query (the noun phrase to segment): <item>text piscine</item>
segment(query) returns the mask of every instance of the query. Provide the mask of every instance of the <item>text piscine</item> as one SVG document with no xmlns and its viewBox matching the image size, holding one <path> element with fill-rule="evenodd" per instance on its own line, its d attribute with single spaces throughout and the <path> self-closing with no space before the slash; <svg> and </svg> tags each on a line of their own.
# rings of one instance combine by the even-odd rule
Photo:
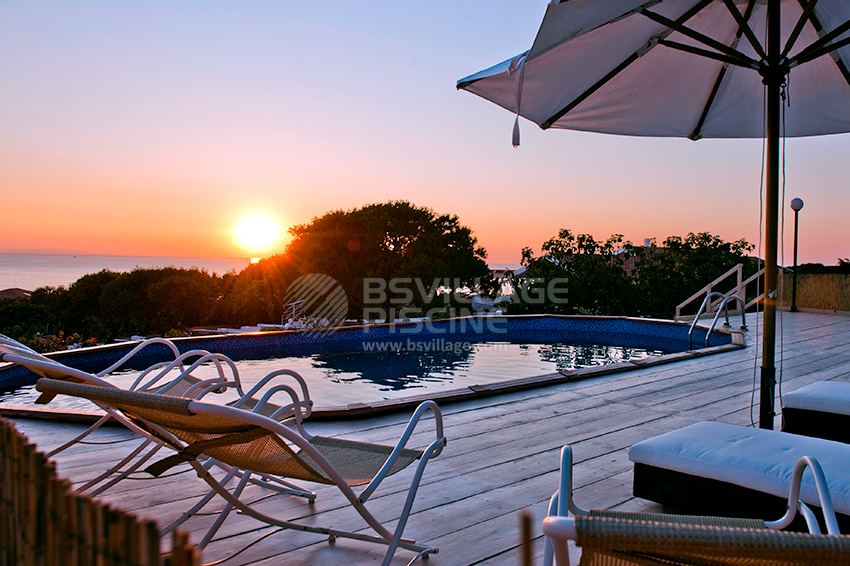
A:
<svg viewBox="0 0 850 566">
<path fill-rule="evenodd" d="M 429 319 L 398 322 L 391 322 L 385 326 L 380 326 L 382 333 L 420 335 L 424 334 L 435 335 L 461 333 L 473 333 L 482 334 L 486 333 L 499 334 L 506 334 L 508 330 L 508 319 L 501 315 L 486 315 L 480 316 L 474 315 L 458 318 L 441 319 L 433 320 Z M 376 328 L 368 325 L 362 328 L 364 333 L 368 334 Z"/>
<path fill-rule="evenodd" d="M 473 302 L 471 297 L 439 291 L 465 288 L 459 279 L 435 279 L 430 288 L 426 287 L 420 279 L 406 278 L 396 278 L 388 280 L 380 278 L 365 278 L 363 288 L 363 320 L 394 320 L 397 316 L 406 319 L 415 317 L 432 318 L 443 311 L 444 306 L 435 306 L 425 312 L 422 308 L 408 306 L 417 296 L 421 301 L 432 304 L 435 298 L 441 296 L 446 306 L 453 300 L 471 306 Z M 554 304 L 564 304 L 568 302 L 567 278 L 554 278 L 548 281 L 542 278 L 527 278 L 511 293 L 510 300 L 511 304 L 543 304 L 548 301 Z M 468 309 L 460 309 L 466 315 L 474 314 Z M 477 279 L 474 287 L 479 287 L 480 283 Z M 386 304 L 393 305 L 387 309 Z"/>
</svg>

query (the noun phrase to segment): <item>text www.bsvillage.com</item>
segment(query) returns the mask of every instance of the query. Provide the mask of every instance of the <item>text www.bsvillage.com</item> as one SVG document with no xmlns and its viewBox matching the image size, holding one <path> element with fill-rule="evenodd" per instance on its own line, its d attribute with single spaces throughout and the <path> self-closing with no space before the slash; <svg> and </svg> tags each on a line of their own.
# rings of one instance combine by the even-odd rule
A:
<svg viewBox="0 0 850 566">
<path fill-rule="evenodd" d="M 459 354 L 464 352 L 468 352 L 474 349 L 475 345 L 471 342 L 446 340 L 442 338 L 439 338 L 426 341 L 415 341 L 408 338 L 405 342 L 399 341 L 388 341 L 362 342 L 363 351 L 378 352 L 416 352 L 420 353 L 435 352 L 453 352 Z"/>
</svg>

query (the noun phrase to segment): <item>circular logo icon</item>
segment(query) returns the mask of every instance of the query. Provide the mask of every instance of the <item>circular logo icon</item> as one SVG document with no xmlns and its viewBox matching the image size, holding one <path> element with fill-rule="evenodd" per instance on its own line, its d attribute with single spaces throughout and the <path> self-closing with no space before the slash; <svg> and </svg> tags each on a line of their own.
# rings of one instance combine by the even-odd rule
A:
<svg viewBox="0 0 850 566">
<path fill-rule="evenodd" d="M 299 330 L 311 330 L 327 333 L 342 325 L 348 313 L 348 301 L 344 290 L 334 278 L 322 274 L 312 273 L 300 277 L 291 283 L 284 298 L 285 308 L 282 322 L 285 328 Z"/>
</svg>

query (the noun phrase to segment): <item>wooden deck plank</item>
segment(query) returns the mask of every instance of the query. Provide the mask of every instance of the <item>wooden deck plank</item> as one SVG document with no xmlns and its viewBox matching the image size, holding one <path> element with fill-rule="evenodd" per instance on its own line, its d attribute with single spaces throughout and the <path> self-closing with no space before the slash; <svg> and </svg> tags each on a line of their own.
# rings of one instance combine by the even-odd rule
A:
<svg viewBox="0 0 850 566">
<path fill-rule="evenodd" d="M 431 566 L 512 564 L 518 560 L 519 510 L 531 510 L 535 521 L 534 555 L 539 562 L 543 546 L 538 524 L 557 485 L 560 446 L 569 443 L 574 447 L 574 496 L 579 507 L 658 511 L 657 505 L 631 496 L 632 467 L 627 450 L 635 442 L 705 419 L 744 425 L 750 424 L 753 372 L 760 353 L 755 344 L 755 323 L 748 318 L 747 346 L 740 350 L 542 388 L 443 406 L 448 444 L 442 455 L 428 464 L 405 535 L 440 547 L 440 553 L 429 559 Z M 847 380 L 850 369 L 850 317 L 807 313 L 783 313 L 782 373 L 784 393 L 818 380 Z M 383 556 L 383 547 L 342 539 L 332 545 L 317 534 L 284 532 L 272 534 L 226 564 L 308 564 L 312 566 L 376 564 Z M 192 474 L 188 472 L 167 478 L 122 482 L 102 495 L 105 501 L 165 523 L 179 516 L 207 487 Z M 290 496 L 276 496 L 258 503 L 259 509 L 312 523 L 359 530 L 366 526 L 333 486 L 314 486 L 319 496 L 315 506 Z M 410 413 L 388 415 L 361 421 L 308 423 L 311 433 L 392 444 L 396 441 Z M 78 485 L 127 452 L 134 443 L 125 443 L 109 451 L 100 446 L 77 446 L 57 455 L 58 471 Z M 216 560 L 274 530 L 253 520 L 233 513 L 203 556 L 205 561 Z M 382 520 L 393 526 L 413 469 L 407 469 L 387 479 L 367 505 Z M 16 426 L 41 448 L 47 451 L 86 428 L 76 425 L 18 420 Z M 197 542 L 215 518 L 201 515 L 185 523 L 191 539 Z M 432 421 L 424 420 L 410 441 L 421 447 L 434 437 Z M 106 426 L 95 433 L 99 440 L 126 438 L 126 430 Z M 413 554 L 399 550 L 392 564 L 406 564 Z M 260 498 L 266 491 L 254 485 L 246 494 Z M 756 391 L 754 415 L 758 414 L 758 395 Z M 221 506 L 220 500 L 208 506 L 214 510 Z M 778 387 L 776 409 L 780 407 Z"/>
</svg>

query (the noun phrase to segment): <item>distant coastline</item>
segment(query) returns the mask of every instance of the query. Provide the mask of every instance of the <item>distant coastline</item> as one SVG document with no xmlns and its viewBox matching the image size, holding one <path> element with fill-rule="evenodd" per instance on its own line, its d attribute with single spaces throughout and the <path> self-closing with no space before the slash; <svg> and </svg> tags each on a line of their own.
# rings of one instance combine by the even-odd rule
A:
<svg viewBox="0 0 850 566">
<path fill-rule="evenodd" d="M 250 263 L 250 258 L 209 258 L 187 257 L 127 256 L 74 254 L 24 253 L 0 253 L 0 289 L 19 288 L 31 291 L 39 287 L 51 286 L 52 287 L 67 286 L 86 274 L 96 273 L 104 269 L 119 272 L 131 271 L 136 268 L 161 268 L 165 267 L 190 268 L 196 267 L 220 275 L 232 270 L 241 271 Z"/>
<path fill-rule="evenodd" d="M 95 254 L 88 254 L 78 250 L 70 249 L 50 248 L 44 249 L 46 248 L 29 249 L 25 248 L 17 248 L 11 249 L 0 250 L 0 254 L 19 254 L 42 255 L 97 255 Z"/>
</svg>

